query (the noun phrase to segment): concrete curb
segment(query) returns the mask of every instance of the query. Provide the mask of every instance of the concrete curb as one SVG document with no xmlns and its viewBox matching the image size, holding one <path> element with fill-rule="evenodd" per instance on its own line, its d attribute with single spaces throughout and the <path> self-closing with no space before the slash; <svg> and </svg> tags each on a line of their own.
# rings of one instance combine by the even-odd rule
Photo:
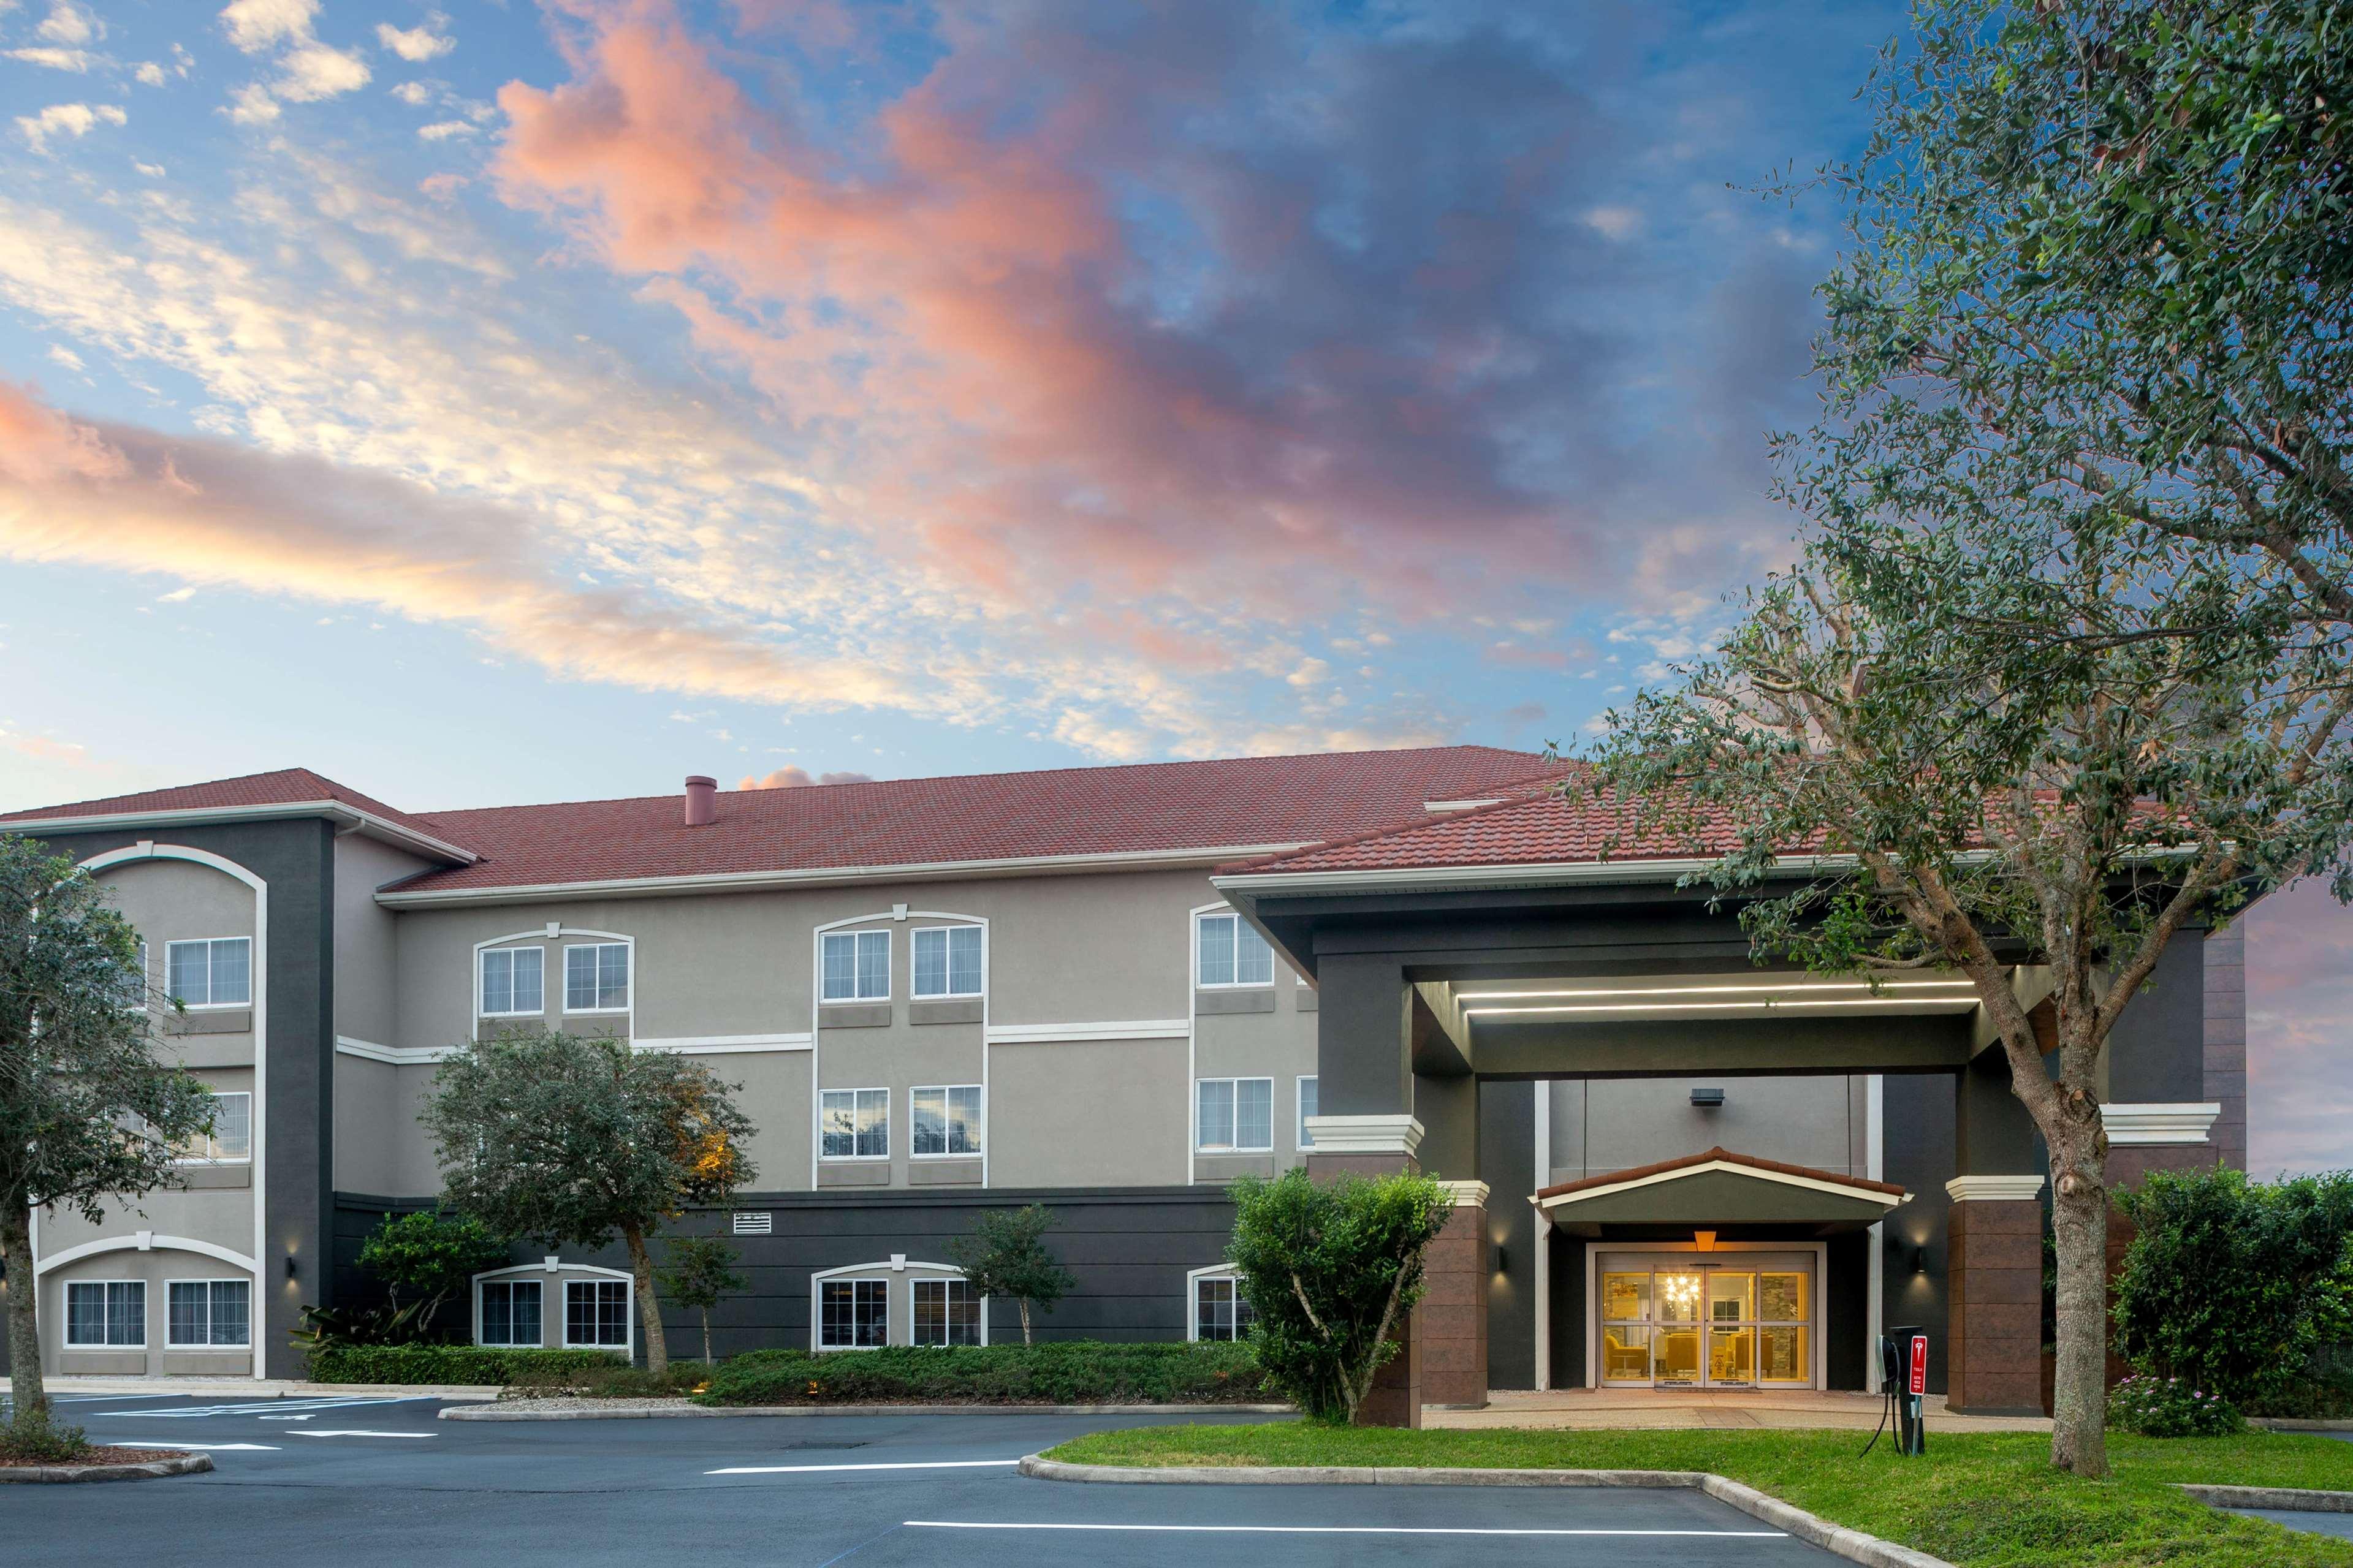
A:
<svg viewBox="0 0 2353 1568">
<path fill-rule="evenodd" d="M 2284 1432 L 2353 1432 L 2353 1419 L 2335 1418 L 2292 1418 L 2253 1417 L 2249 1420 L 2250 1425 L 2272 1431 Z"/>
<path fill-rule="evenodd" d="M 2177 1483 L 2179 1489 L 2208 1506 L 2224 1509 L 2256 1509 L 2295 1511 L 2353 1513 L 2353 1492 L 2309 1489 Z"/>
<path fill-rule="evenodd" d="M 497 1405 L 447 1408 L 438 1413 L 438 1419 L 463 1421 L 547 1421 L 613 1419 L 871 1416 L 911 1416 L 949 1415 L 1295 1415 L 1294 1407 L 1285 1405 L 991 1405 L 949 1404 L 845 1405 L 716 1407 L 681 1403 L 633 1407 L 610 1406 L 554 1410 L 529 1410 Z"/>
<path fill-rule="evenodd" d="M 1090 1483 L 1535 1487 L 1694 1489 L 1795 1537 L 1869 1568 L 1954 1568 L 1944 1560 L 1828 1521 L 1747 1486 L 1713 1473 L 1632 1470 L 1525 1470 L 1422 1468 L 1299 1467 L 1128 1467 L 1067 1464 L 1031 1454 L 1021 1460 L 1018 1473 L 1038 1479 Z"/>
<path fill-rule="evenodd" d="M 103 1464 L 31 1467 L 0 1467 L 0 1483 L 62 1483 L 122 1481 L 206 1472 L 216 1468 L 208 1455 L 198 1453 L 164 1460 L 128 1464 Z"/>
</svg>

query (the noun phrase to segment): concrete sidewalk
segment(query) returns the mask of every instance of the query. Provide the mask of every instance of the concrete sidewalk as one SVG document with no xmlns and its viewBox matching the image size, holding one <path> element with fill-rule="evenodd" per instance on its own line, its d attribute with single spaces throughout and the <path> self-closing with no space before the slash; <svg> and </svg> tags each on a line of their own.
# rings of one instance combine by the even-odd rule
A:
<svg viewBox="0 0 2353 1568">
<path fill-rule="evenodd" d="M 1541 1392 L 1493 1391 L 1488 1407 L 1477 1410 L 1424 1408 L 1424 1426 L 1434 1430 L 1519 1427 L 1548 1429 L 1873 1429 L 1881 1420 L 1883 1403 L 1879 1395 L 1825 1391 L 1662 1391 L 1643 1389 L 1575 1389 Z M 2050 1418 L 1970 1416 L 1948 1413 L 1944 1396 L 1927 1396 L 1925 1414 L 1932 1431 L 2050 1432 Z"/>
<path fill-rule="evenodd" d="M 53 1376 L 44 1379 L 44 1388 L 52 1398 L 119 1397 L 195 1397 L 218 1401 L 350 1396 L 434 1398 L 450 1401 L 492 1401 L 500 1395 L 498 1385 L 388 1385 L 208 1377 L 126 1377 Z M 0 1394 L 13 1395 L 13 1386 L 5 1377 L 0 1377 Z"/>
</svg>

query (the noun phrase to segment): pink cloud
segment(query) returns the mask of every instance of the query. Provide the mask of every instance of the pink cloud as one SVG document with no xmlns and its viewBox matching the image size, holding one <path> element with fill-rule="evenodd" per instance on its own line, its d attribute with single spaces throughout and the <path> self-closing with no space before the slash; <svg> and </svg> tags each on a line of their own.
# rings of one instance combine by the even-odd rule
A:
<svg viewBox="0 0 2353 1568">
<path fill-rule="evenodd" d="M 813 775 L 798 765 L 787 765 L 760 776 L 747 775 L 741 779 L 737 787 L 743 790 L 785 789 L 872 782 L 872 775 L 857 772 L 833 771 Z"/>
<path fill-rule="evenodd" d="M 1448 189 L 1436 171 L 1390 171 L 1378 146 L 1330 174 L 1312 146 L 1287 147 L 1268 169 L 1197 124 L 1214 103 L 1280 90 L 1296 64 L 1250 8 L 1207 5 L 1142 14 L 1128 36 L 1103 40 L 1050 5 L 1008 25 L 963 12 L 943 26 L 947 54 L 847 149 L 809 135 L 789 107 L 758 102 L 665 0 L 561 0 L 568 80 L 549 88 L 511 82 L 498 98 L 511 125 L 496 170 L 509 201 L 564 215 L 595 253 L 681 310 L 702 350 L 742 369 L 857 495 L 870 527 L 914 531 L 943 578 L 1016 602 L 1081 588 L 1121 595 L 1163 590 L 1270 608 L 1324 610 L 1368 592 L 1411 616 L 1482 594 L 1535 595 L 1595 567 L 1591 509 L 1563 489 L 1520 477 L 1544 466 L 1517 450 L 1525 424 L 1590 417 L 1596 335 L 1559 325 L 1532 280 L 1562 259 L 1540 216 L 1546 193 L 1574 175 L 1573 103 L 1507 60 L 1481 56 L 1424 86 L 1431 120 L 1492 109 L 1501 140 L 1477 173 L 1527 205 L 1516 213 Z M 1364 174 L 1395 211 L 1374 246 L 1328 233 L 1339 182 Z M 1320 108 L 1342 115 L 1398 104 L 1341 70 Z M 783 25 L 772 7 L 751 7 L 746 22 Z M 1509 135 L 1522 122 L 1548 128 L 1532 142 Z M 1367 55 L 1358 72 L 1407 68 Z M 1167 274 L 1198 251 L 1190 281 Z"/>
</svg>

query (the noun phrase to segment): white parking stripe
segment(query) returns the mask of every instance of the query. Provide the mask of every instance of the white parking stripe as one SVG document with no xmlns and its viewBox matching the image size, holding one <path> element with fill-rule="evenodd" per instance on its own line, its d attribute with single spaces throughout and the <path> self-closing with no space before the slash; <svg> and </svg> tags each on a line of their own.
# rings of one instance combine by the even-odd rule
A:
<svg viewBox="0 0 2353 1568">
<path fill-rule="evenodd" d="M 1354 1535 L 1547 1537 L 1687 1537 L 1751 1539 L 1787 1539 L 1786 1532 L 1768 1531 L 1674 1529 L 1329 1526 L 1164 1524 L 1069 1522 L 940 1521 L 911 1520 L 902 1521 L 903 1528 L 983 1531 L 1066 1531 Z"/>
<path fill-rule="evenodd" d="M 319 1430 L 306 1429 L 287 1434 L 318 1438 L 333 1437 L 404 1438 L 431 1438 L 439 1436 L 438 1432 L 407 1432 L 346 1429 L 333 1429 Z"/>
<path fill-rule="evenodd" d="M 432 1395 L 417 1396 L 325 1397 L 308 1399 L 277 1399 L 251 1402 L 199 1405 L 185 1409 L 147 1411 L 110 1411 L 100 1415 L 163 1418 L 181 1418 L 373 1407 L 432 1399 Z"/>
<path fill-rule="evenodd" d="M 178 1451 L 281 1451 L 275 1446 L 247 1443 L 164 1443 L 142 1439 L 97 1439 L 102 1446 L 164 1449 Z"/>
<path fill-rule="evenodd" d="M 1017 1467 L 1020 1462 L 1018 1458 L 991 1460 L 918 1462 L 893 1462 L 724 1468 L 703 1472 L 709 1475 L 785 1474 L 850 1471 L 881 1471 Z"/>
</svg>

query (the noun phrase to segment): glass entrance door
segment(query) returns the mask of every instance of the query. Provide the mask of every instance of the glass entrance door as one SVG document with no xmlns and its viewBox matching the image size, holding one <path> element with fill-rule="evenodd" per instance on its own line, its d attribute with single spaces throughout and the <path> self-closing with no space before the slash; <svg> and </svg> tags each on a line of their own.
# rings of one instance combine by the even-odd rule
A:
<svg viewBox="0 0 2353 1568">
<path fill-rule="evenodd" d="M 1804 1257 L 1732 1254 L 1708 1259 L 1688 1255 L 1620 1255 L 1599 1259 L 1599 1382 L 1610 1385 L 1672 1388 L 1810 1386 L 1812 1381 L 1812 1258 Z"/>
</svg>

